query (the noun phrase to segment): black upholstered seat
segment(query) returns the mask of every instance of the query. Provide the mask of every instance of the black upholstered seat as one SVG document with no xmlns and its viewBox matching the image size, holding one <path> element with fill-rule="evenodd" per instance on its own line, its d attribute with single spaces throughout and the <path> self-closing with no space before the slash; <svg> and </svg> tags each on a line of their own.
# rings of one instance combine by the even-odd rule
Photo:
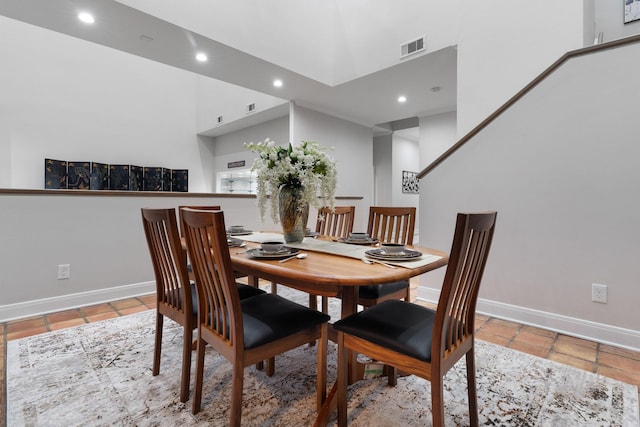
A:
<svg viewBox="0 0 640 427">
<path fill-rule="evenodd" d="M 266 292 L 258 288 L 251 286 L 239 283 L 236 283 L 240 299 L 242 300 L 253 297 L 253 296 L 265 294 Z"/>
<path fill-rule="evenodd" d="M 367 340 L 411 357 L 428 362 L 431 358 L 432 335 L 435 316 L 435 311 L 424 307 L 398 300 L 387 300 L 368 309 L 340 320 L 334 323 L 335 329 Z"/>
<path fill-rule="evenodd" d="M 328 315 L 292 302 L 277 295 L 264 293 L 265 294 L 250 298 L 241 301 L 244 331 L 244 343 L 245 349 L 254 348 L 293 334 L 301 330 L 307 329 L 330 320 Z"/>
</svg>

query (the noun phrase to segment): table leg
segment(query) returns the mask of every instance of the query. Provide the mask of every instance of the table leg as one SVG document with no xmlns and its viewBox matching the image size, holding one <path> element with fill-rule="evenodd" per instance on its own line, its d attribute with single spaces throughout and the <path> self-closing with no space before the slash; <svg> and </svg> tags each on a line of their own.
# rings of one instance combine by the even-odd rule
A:
<svg viewBox="0 0 640 427">
<path fill-rule="evenodd" d="M 330 390 L 324 403 L 319 411 L 313 427 L 326 426 L 328 423 L 331 416 L 337 407 L 337 380 Z M 358 287 L 352 286 L 342 288 L 341 293 L 341 319 L 356 312 L 357 308 L 357 299 Z M 351 378 L 355 378 L 355 374 L 350 371 L 357 371 L 356 366 L 356 355 L 350 352 L 349 356 L 349 361 L 350 383 L 352 383 Z M 333 335 L 331 339 L 336 340 Z M 330 332 L 334 332 L 332 329 Z"/>
<path fill-rule="evenodd" d="M 343 288 L 341 297 L 342 301 L 341 312 L 341 318 L 349 316 L 357 311 L 357 305 L 358 287 L 352 286 Z M 357 372 L 356 365 L 357 367 L 356 359 L 357 355 L 353 352 L 350 351 L 348 355 L 348 360 L 349 384 L 352 384 L 358 380 Z"/>
</svg>

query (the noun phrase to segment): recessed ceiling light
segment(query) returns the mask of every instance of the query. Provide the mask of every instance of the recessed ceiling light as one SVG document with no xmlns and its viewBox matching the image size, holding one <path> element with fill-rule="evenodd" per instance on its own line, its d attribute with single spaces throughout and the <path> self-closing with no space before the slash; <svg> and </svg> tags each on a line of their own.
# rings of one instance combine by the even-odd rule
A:
<svg viewBox="0 0 640 427">
<path fill-rule="evenodd" d="M 91 24 L 95 23 L 95 19 L 93 15 L 87 12 L 82 12 L 78 14 L 78 19 L 85 23 Z"/>
<path fill-rule="evenodd" d="M 208 59 L 207 55 L 204 53 L 201 52 L 196 54 L 196 59 L 200 62 L 206 62 Z"/>
<path fill-rule="evenodd" d="M 399 96 L 398 98 L 398 102 L 401 103 L 403 103 L 407 101 L 407 100 L 406 96 Z"/>
<path fill-rule="evenodd" d="M 278 79 L 276 79 L 275 81 L 274 79 L 273 85 L 276 87 L 282 87 L 283 85 L 283 84 L 282 80 Z"/>
</svg>

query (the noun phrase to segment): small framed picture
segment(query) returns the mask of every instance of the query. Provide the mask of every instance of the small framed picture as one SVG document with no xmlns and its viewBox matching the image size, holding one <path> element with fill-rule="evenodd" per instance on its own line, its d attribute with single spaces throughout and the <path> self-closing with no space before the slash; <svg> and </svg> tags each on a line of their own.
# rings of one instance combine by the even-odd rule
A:
<svg viewBox="0 0 640 427">
<path fill-rule="evenodd" d="M 624 4 L 624 24 L 626 24 L 635 21 L 640 20 L 640 0 L 623 0 Z"/>
<path fill-rule="evenodd" d="M 402 193 L 411 193 L 415 194 L 419 193 L 419 188 L 417 176 L 417 172 L 403 171 L 402 174 Z"/>
</svg>

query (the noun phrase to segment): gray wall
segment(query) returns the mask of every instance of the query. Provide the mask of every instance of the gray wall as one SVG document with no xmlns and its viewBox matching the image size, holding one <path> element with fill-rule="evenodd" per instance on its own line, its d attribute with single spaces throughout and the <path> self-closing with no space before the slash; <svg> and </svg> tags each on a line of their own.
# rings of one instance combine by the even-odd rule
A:
<svg viewBox="0 0 640 427">
<path fill-rule="evenodd" d="M 373 164 L 372 129 L 341 119 L 293 104 L 293 110 L 291 115 L 293 134 L 290 139 L 296 143 L 305 140 L 317 142 L 323 147 L 334 149 L 327 153 L 337 161 L 337 172 L 338 176 L 337 195 L 350 196 L 361 196 L 364 207 L 372 204 L 373 196 Z M 365 229 L 368 212 L 357 208 L 354 229 Z"/>
<path fill-rule="evenodd" d="M 448 250 L 450 246 L 456 212 L 494 210 L 499 211 L 495 239 L 480 295 L 480 310 L 525 322 L 602 340 L 640 349 L 640 335 L 637 306 L 640 296 L 637 261 L 640 257 L 640 228 L 636 225 L 640 202 L 637 196 L 640 182 L 640 147 L 637 136 L 636 94 L 640 92 L 640 44 L 573 59 L 508 110 L 460 150 L 421 181 L 421 244 Z M 424 276 L 420 296 L 433 300 L 442 281 L 440 273 Z M 608 304 L 591 302 L 592 283 L 606 284 L 609 288 Z"/>
</svg>

